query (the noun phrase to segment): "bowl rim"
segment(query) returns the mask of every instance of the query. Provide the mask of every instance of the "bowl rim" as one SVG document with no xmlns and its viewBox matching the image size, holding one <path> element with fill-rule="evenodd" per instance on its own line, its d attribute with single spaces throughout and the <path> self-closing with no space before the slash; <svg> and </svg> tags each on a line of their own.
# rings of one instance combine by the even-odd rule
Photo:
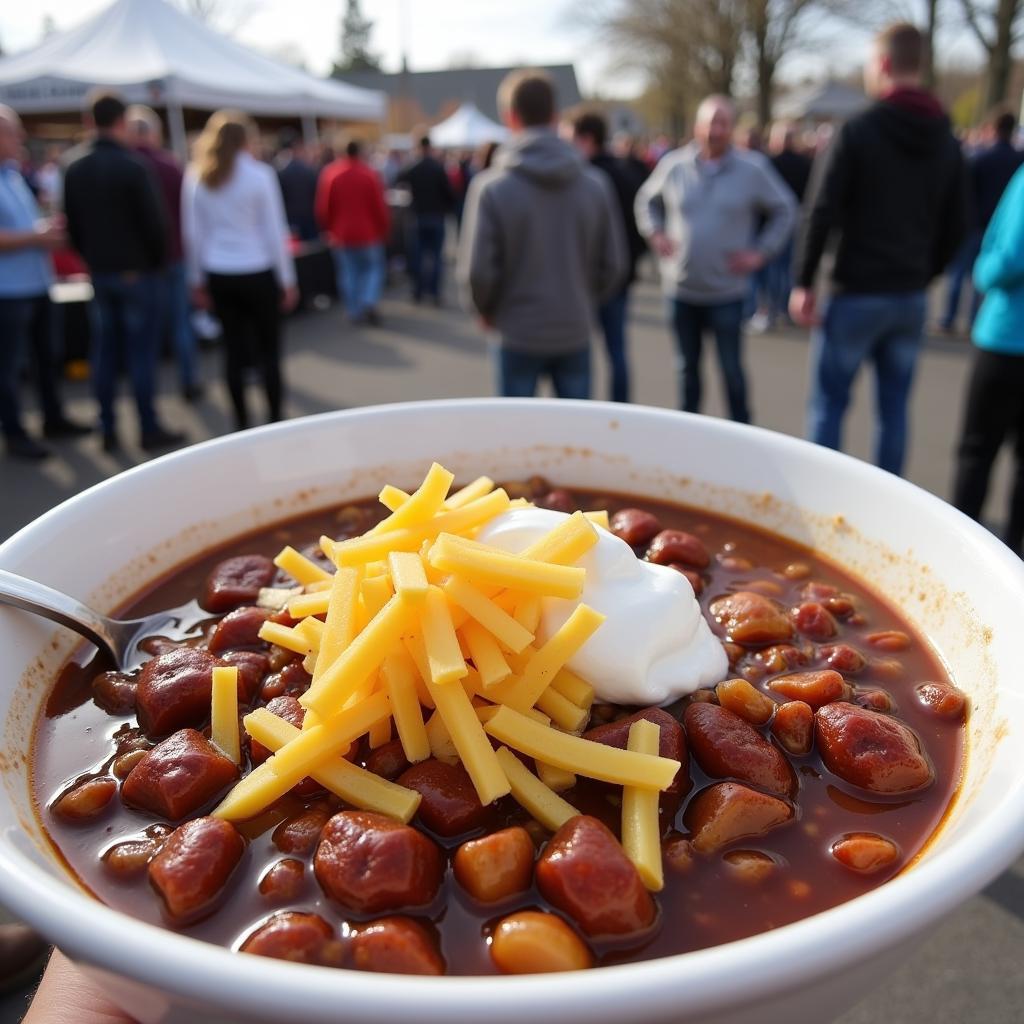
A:
<svg viewBox="0 0 1024 1024">
<path fill-rule="evenodd" d="M 687 1012 L 707 1012 L 734 1003 L 740 991 L 744 1002 L 830 974 L 901 943 L 990 882 L 1015 859 L 1024 844 L 1024 773 L 1000 795 L 997 806 L 969 828 L 969 835 L 866 894 L 770 932 L 700 950 L 588 972 L 583 996 L 572 975 L 387 977 L 387 997 L 382 999 L 379 975 L 239 956 L 231 950 L 137 920 L 110 908 L 70 884 L 59 884 L 0 835 L 0 896 L 10 909 L 51 937 L 73 958 L 191 999 L 244 1012 L 290 1014 L 300 1005 L 308 1021 L 336 1019 L 338 993 L 343 990 L 348 1010 L 370 1021 L 414 1014 L 421 1021 L 450 1024 L 453 1015 L 485 1012 L 495 1021 L 521 1021 L 525 1009 L 553 1018 L 572 1017 L 585 1001 L 588 1019 L 615 1021 L 637 1010 L 637 992 L 650 1010 L 678 1011 L 681 993 L 687 997 Z M 732 434 L 753 431 L 779 451 L 835 469 L 841 459 L 844 470 L 923 503 L 963 537 L 1002 578 L 1000 584 L 1024 594 L 1024 564 L 992 534 L 931 493 L 864 462 L 793 437 L 757 427 L 651 407 L 587 401 L 482 398 L 411 402 L 327 412 L 213 439 L 140 465 L 99 483 L 51 509 L 0 544 L 0 560 L 80 506 L 157 473 L 171 463 L 207 455 L 215 449 L 258 443 L 263 436 L 305 431 L 313 421 L 360 420 L 442 411 L 461 412 L 495 410 L 562 415 L 574 407 L 614 418 L 654 419 L 669 424 L 699 420 L 701 429 Z"/>
</svg>

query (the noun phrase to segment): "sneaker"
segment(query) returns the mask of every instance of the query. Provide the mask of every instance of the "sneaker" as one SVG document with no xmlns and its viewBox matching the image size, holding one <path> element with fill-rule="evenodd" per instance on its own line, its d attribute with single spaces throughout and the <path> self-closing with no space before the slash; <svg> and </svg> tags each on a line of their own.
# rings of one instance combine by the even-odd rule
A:
<svg viewBox="0 0 1024 1024">
<path fill-rule="evenodd" d="M 365 320 L 368 325 L 378 327 L 382 325 L 381 317 L 376 308 L 369 308 L 365 314 Z"/>
<path fill-rule="evenodd" d="M 71 420 L 62 415 L 58 418 L 46 421 L 43 430 L 44 436 L 48 439 L 63 439 L 83 436 L 92 433 L 93 428 Z"/>
<path fill-rule="evenodd" d="M 15 458 L 36 461 L 44 459 L 52 454 L 50 449 L 26 435 L 10 437 L 6 439 L 7 454 Z"/>
<path fill-rule="evenodd" d="M 755 334 L 764 334 L 774 329 L 774 320 L 767 314 L 758 312 L 753 315 L 749 322 L 749 330 Z"/>
<path fill-rule="evenodd" d="M 169 431 L 159 426 L 154 430 L 142 434 L 141 441 L 141 447 L 148 451 L 164 449 L 181 445 L 185 440 L 185 436 L 182 432 Z"/>
<path fill-rule="evenodd" d="M 199 402 L 204 396 L 204 389 L 202 385 L 198 384 L 193 384 L 183 388 L 182 393 L 183 397 L 186 402 L 193 403 Z"/>
</svg>

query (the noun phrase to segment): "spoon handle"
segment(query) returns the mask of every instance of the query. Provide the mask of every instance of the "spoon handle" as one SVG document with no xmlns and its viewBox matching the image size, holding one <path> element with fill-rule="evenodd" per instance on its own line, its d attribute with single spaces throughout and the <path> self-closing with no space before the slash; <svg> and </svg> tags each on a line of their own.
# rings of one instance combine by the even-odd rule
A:
<svg viewBox="0 0 1024 1024">
<path fill-rule="evenodd" d="M 10 605 L 36 614 L 74 630 L 94 644 L 116 656 L 116 647 L 109 620 L 92 609 L 66 594 L 19 575 L 0 569 L 0 604 Z"/>
</svg>

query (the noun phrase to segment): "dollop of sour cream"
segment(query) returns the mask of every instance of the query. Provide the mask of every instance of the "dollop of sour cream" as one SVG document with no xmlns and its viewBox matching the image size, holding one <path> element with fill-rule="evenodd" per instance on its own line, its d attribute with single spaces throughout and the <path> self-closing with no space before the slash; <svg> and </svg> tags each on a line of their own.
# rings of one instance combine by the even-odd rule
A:
<svg viewBox="0 0 1024 1024">
<path fill-rule="evenodd" d="M 592 685 L 600 701 L 630 705 L 661 705 L 725 679 L 729 665 L 723 648 L 705 620 L 687 578 L 675 570 L 638 559 L 628 543 L 598 527 L 599 542 L 576 563 L 587 571 L 581 601 L 545 598 L 537 640 L 543 642 L 562 625 L 581 602 L 606 615 L 606 620 L 568 662 L 568 667 Z M 565 513 L 535 508 L 511 509 L 485 524 L 476 539 L 512 554 L 523 550 L 568 518 Z"/>
</svg>

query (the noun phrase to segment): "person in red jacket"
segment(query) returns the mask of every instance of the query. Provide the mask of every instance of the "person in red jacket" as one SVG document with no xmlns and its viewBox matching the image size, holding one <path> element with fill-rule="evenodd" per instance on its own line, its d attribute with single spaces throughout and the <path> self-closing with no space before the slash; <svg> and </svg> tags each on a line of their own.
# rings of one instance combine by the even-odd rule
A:
<svg viewBox="0 0 1024 1024">
<path fill-rule="evenodd" d="M 385 242 L 389 228 L 389 216 L 382 185 L 375 171 L 363 161 L 361 143 L 353 139 L 347 144 L 345 157 L 330 163 L 321 173 L 318 183 L 316 201 L 316 215 L 318 223 L 327 236 L 333 252 L 339 289 L 352 322 L 379 325 L 380 319 L 376 308 L 385 277 Z"/>
</svg>

